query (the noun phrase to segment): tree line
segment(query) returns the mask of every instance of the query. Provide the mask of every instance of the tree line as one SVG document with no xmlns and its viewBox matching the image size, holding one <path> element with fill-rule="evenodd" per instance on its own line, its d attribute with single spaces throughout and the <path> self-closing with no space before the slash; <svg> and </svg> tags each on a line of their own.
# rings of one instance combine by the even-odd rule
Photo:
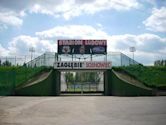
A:
<svg viewBox="0 0 166 125">
<path fill-rule="evenodd" d="M 0 62 L 0 66 L 11 66 L 12 65 L 11 62 L 10 62 L 7 60 L 2 63 L 1 59 Z"/>
<path fill-rule="evenodd" d="M 157 60 L 154 62 L 154 66 L 166 66 L 166 60 Z"/>
<path fill-rule="evenodd" d="M 75 72 L 77 73 L 70 72 L 66 72 L 65 75 L 65 80 L 67 84 L 81 83 L 85 82 L 98 83 L 100 82 L 100 73 L 98 72 Z"/>
<path fill-rule="evenodd" d="M 7 60 L 3 62 L 0 60 L 0 66 L 12 66 L 12 63 L 11 62 Z M 27 64 L 24 62 L 22 66 L 25 67 L 27 67 Z M 16 66 L 20 66 L 18 63 Z M 36 63 L 35 66 L 33 67 L 36 67 Z M 29 65 L 28 67 L 30 67 Z M 14 65 L 13 64 L 13 66 L 14 66 Z"/>
</svg>

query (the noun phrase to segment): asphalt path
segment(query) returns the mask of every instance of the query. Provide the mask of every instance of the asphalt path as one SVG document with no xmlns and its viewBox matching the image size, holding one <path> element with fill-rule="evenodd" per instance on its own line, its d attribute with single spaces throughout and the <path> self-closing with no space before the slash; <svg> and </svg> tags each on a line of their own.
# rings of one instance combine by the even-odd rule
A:
<svg viewBox="0 0 166 125">
<path fill-rule="evenodd" d="M 101 96 L 61 96 L 57 97 L 0 97 L 0 125 L 166 125 L 166 97 L 159 97 L 161 96 L 155 97 L 123 97 Z"/>
</svg>

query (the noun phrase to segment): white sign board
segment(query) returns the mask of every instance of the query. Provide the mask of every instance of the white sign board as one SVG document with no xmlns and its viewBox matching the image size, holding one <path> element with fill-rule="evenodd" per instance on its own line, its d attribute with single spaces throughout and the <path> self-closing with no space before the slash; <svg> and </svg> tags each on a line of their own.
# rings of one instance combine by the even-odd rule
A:
<svg viewBox="0 0 166 125">
<path fill-rule="evenodd" d="M 58 61 L 54 63 L 54 68 L 57 69 L 111 69 L 112 65 L 111 62 L 106 62 L 92 61 L 85 62 L 75 61 Z"/>
</svg>

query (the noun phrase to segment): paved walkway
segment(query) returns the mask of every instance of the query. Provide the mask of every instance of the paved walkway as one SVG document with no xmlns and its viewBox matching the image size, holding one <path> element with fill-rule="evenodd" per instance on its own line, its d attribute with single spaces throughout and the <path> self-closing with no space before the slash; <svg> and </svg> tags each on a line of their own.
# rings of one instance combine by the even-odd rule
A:
<svg viewBox="0 0 166 125">
<path fill-rule="evenodd" d="M 0 97 L 0 125 L 166 125 L 166 97 L 122 97 L 100 96 L 62 96 L 58 97 Z"/>
</svg>

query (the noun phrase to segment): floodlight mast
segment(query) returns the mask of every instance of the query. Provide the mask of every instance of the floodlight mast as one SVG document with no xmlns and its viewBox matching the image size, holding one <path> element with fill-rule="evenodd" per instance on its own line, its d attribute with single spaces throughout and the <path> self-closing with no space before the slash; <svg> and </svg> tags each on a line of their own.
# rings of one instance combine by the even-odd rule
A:
<svg viewBox="0 0 166 125">
<path fill-rule="evenodd" d="M 134 63 L 134 52 L 136 51 L 136 48 L 132 46 L 132 47 L 129 48 L 130 52 L 132 52 L 133 54 L 133 65 Z"/>
</svg>

